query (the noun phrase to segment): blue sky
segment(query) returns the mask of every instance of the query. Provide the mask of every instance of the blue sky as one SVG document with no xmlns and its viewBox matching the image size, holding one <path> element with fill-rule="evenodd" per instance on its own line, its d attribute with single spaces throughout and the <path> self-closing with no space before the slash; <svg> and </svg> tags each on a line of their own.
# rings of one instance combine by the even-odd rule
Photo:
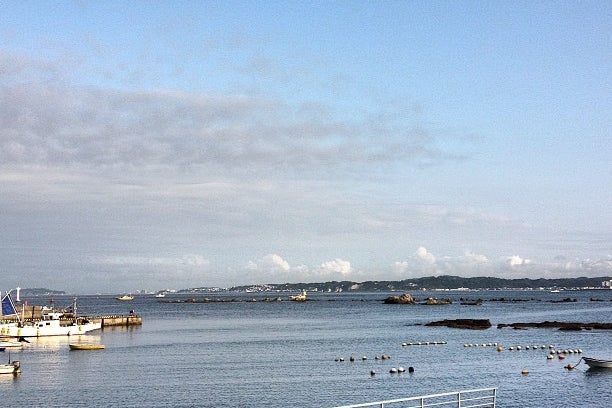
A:
<svg viewBox="0 0 612 408">
<path fill-rule="evenodd" d="M 612 276 L 611 111 L 612 6 L 604 2 L 339 1 L 325 2 L 57 2 L 0 2 L 0 255 L 6 288 L 43 287 L 86 293 L 288 282 L 401 279 L 433 275 L 529 277 Z"/>
</svg>

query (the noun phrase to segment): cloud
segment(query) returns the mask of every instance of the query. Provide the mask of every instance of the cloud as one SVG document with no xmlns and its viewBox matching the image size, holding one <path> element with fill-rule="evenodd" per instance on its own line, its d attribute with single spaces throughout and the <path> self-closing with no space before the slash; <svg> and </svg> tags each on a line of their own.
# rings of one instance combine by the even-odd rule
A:
<svg viewBox="0 0 612 408">
<path fill-rule="evenodd" d="M 333 260 L 322 263 L 319 267 L 318 271 L 319 275 L 325 276 L 328 275 L 338 275 L 344 278 L 348 277 L 352 272 L 353 270 L 349 261 L 345 261 L 337 258 Z"/>
<path fill-rule="evenodd" d="M 356 173 L 362 166 L 419 165 L 454 159 L 452 152 L 445 152 L 436 137 L 423 130 L 395 123 L 388 128 L 367 119 L 360 121 L 340 116 L 324 105 L 304 101 L 290 105 L 277 98 L 236 93 L 232 94 L 192 93 L 169 89 L 123 90 L 73 86 L 61 81 L 20 81 L 29 75 L 39 78 L 41 67 L 49 65 L 0 53 L 0 66 L 12 67 L 11 61 L 19 60 L 19 68 L 11 68 L 11 73 L 0 88 L 0 127 L 4 130 L 0 145 L 0 162 L 3 166 L 66 168 L 76 171 L 118 175 L 164 175 L 189 173 L 234 175 L 257 174 L 278 177 L 295 173 L 330 178 Z M 62 71 L 59 63 L 55 71 Z"/>
<path fill-rule="evenodd" d="M 436 263 L 436 259 L 434 255 L 429 252 L 426 248 L 421 246 L 417 249 L 416 254 L 417 259 L 428 265 L 432 265 Z"/>
<path fill-rule="evenodd" d="M 486 264 L 490 261 L 489 260 L 486 255 L 473 253 L 468 251 L 469 252 L 466 252 L 462 258 L 463 261 L 468 264 Z"/>
<path fill-rule="evenodd" d="M 528 265 L 532 263 L 532 261 L 528 259 L 524 259 L 517 255 L 509 256 L 506 260 L 507 264 L 512 267 Z"/>
<path fill-rule="evenodd" d="M 401 275 L 407 272 L 409 265 L 407 261 L 397 261 L 392 264 L 391 268 L 392 272 L 393 273 L 397 275 Z"/>
<path fill-rule="evenodd" d="M 270 254 L 265 256 L 257 261 L 250 261 L 247 265 L 246 269 L 252 270 L 277 271 L 287 272 L 291 269 L 289 263 L 280 256 L 276 254 Z"/>
<path fill-rule="evenodd" d="M 172 266 L 199 267 L 206 267 L 210 265 L 210 261 L 201 255 L 188 254 L 178 258 L 156 257 L 130 256 L 114 256 L 101 259 L 100 262 L 103 264 L 121 266 Z"/>
</svg>

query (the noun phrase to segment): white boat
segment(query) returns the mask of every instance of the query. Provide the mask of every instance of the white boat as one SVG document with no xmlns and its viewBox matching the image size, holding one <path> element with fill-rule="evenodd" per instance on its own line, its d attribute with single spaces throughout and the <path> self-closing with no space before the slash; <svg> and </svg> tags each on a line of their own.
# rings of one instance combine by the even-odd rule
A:
<svg viewBox="0 0 612 408">
<path fill-rule="evenodd" d="M 20 362 L 18 361 L 13 361 L 11 364 L 10 360 L 8 364 L 0 364 L 0 374 L 9 374 L 16 375 L 20 373 Z"/>
<path fill-rule="evenodd" d="M 612 368 L 612 360 L 606 360 L 598 359 L 587 357 L 582 357 L 582 361 L 583 359 L 587 365 L 591 368 Z"/>
<path fill-rule="evenodd" d="M 117 297 L 114 299 L 121 301 L 131 301 L 135 298 L 132 296 L 128 295 L 125 295 Z"/>
<path fill-rule="evenodd" d="M 81 317 L 77 317 L 76 312 L 76 299 L 73 300 L 72 315 L 69 319 L 61 312 L 44 311 L 40 320 L 28 321 L 22 321 L 18 315 L 9 293 L 2 300 L 2 310 L 4 316 L 16 315 L 18 319 L 14 322 L 0 324 L 0 336 L 21 338 L 30 337 L 82 335 L 94 330 L 101 329 L 101 322 L 93 322 Z"/>
<path fill-rule="evenodd" d="M 20 363 L 19 361 L 15 361 L 11 362 L 10 356 L 9 352 L 8 364 L 0 364 L 0 374 L 9 374 L 16 375 L 20 373 L 21 372 L 20 367 Z"/>
<path fill-rule="evenodd" d="M 20 349 L 24 347 L 24 343 L 20 341 L 6 340 L 1 340 L 0 343 L 0 349 Z"/>
<path fill-rule="evenodd" d="M 159 293 L 154 296 L 157 298 L 164 298 L 166 296 L 165 293 L 161 292 L 163 293 Z"/>
</svg>

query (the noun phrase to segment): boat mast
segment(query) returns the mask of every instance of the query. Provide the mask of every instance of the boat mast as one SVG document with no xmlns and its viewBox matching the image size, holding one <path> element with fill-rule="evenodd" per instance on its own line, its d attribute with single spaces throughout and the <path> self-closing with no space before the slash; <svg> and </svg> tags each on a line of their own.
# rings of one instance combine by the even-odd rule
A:
<svg viewBox="0 0 612 408">
<path fill-rule="evenodd" d="M 73 321 L 75 325 L 77 322 L 77 310 L 76 297 L 74 297 L 73 300 L 72 308 L 73 310 Z"/>
</svg>

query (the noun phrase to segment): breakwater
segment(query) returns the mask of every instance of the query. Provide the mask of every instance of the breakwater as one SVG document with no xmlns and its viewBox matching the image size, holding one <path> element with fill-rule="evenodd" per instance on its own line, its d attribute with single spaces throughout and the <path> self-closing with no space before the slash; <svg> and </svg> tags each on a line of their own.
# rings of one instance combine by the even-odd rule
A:
<svg viewBox="0 0 612 408">
<path fill-rule="evenodd" d="M 137 315 L 111 315 L 109 316 L 104 316 L 94 317 L 90 318 L 90 320 L 97 323 L 101 323 L 102 329 L 106 327 L 121 326 L 126 326 L 124 327 L 133 326 L 138 326 L 142 325 L 142 317 Z"/>
</svg>

